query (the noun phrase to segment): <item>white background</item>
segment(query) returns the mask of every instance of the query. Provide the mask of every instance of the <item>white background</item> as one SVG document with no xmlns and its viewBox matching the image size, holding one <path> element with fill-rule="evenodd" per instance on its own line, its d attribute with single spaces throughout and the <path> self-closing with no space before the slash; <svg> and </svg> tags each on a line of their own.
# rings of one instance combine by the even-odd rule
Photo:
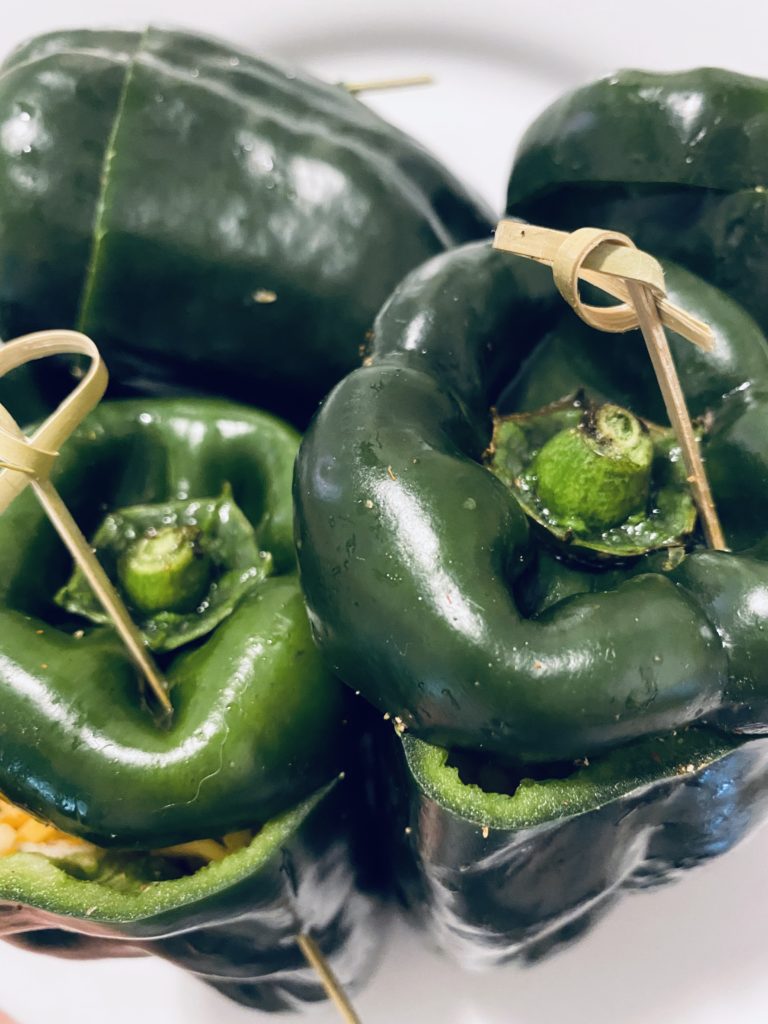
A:
<svg viewBox="0 0 768 1024">
<path fill-rule="evenodd" d="M 333 81 L 429 72 L 439 80 L 433 87 L 370 97 L 367 102 L 426 143 L 500 211 L 514 144 L 525 125 L 562 90 L 623 65 L 672 70 L 710 63 L 765 76 L 768 6 L 732 0 L 727 5 L 653 0 L 634 2 L 477 0 L 452 4 L 447 0 L 280 0 L 276 3 L 216 0 L 136 0 L 132 2 L 0 0 L 0 50 L 5 51 L 27 36 L 61 27 L 139 27 L 147 21 L 208 30 L 258 51 L 294 61 Z M 585 940 L 534 969 L 512 967 L 482 975 L 465 974 L 427 950 L 423 939 L 399 925 L 393 930 L 381 968 L 355 1002 L 364 1024 L 723 1024 L 762 1024 L 768 1020 L 768 832 L 761 833 L 729 855 L 662 891 L 626 897 Z M 0 1007 L 23 1024 L 130 1024 L 242 1024 L 268 1018 L 236 1007 L 170 966 L 152 960 L 85 963 L 60 962 L 0 946 Z M 337 1024 L 335 1012 L 326 1008 L 273 1020 Z"/>
</svg>

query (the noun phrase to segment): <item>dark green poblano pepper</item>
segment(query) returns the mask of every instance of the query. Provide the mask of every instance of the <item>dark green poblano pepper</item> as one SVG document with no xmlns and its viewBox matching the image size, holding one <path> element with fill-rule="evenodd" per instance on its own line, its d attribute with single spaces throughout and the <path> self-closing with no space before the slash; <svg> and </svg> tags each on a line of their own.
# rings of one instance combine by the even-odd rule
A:
<svg viewBox="0 0 768 1024">
<path fill-rule="evenodd" d="M 0 518 L 0 933 L 24 947 L 70 956 L 105 956 L 149 951 L 183 966 L 242 1003 L 277 1010 L 323 995 L 295 940 L 299 932 L 310 932 L 345 984 L 359 981 L 373 948 L 368 926 L 373 904 L 359 888 L 357 832 L 363 826 L 356 794 L 362 787 L 342 687 L 326 673 L 314 649 L 295 572 L 289 479 L 299 438 L 292 429 L 267 414 L 220 399 L 168 399 L 105 403 L 90 415 L 62 449 L 51 479 L 79 521 L 163 667 L 174 710 L 171 725 L 159 725 L 141 695 L 135 669 L 119 641 L 28 488 Z"/>
<path fill-rule="evenodd" d="M 413 876 L 405 883 L 439 942 L 461 959 L 489 964 L 517 955 L 534 957 L 586 927 L 623 885 L 648 884 L 730 847 L 766 815 L 768 740 L 759 739 L 768 718 L 768 690 L 762 668 L 768 651 L 768 572 L 763 511 L 768 489 L 768 344 L 753 320 L 728 297 L 675 264 L 664 266 L 670 299 L 713 326 L 716 343 L 712 354 L 670 337 L 732 552 L 705 550 L 645 346 L 637 331 L 618 340 L 580 324 L 555 291 L 549 270 L 475 243 L 435 259 L 407 277 L 378 315 L 367 362 L 332 391 L 301 444 L 294 486 L 300 571 L 315 636 L 332 670 L 392 718 L 402 738 L 404 783 L 410 799 L 396 834 Z M 599 459 L 618 456 L 619 469 L 594 464 Z"/>
<path fill-rule="evenodd" d="M 0 403 L 6 408 L 16 421 L 23 424 L 41 419 L 49 410 L 49 405 L 39 377 L 34 372 L 33 368 L 27 365 L 16 370 L 12 379 L 0 378 Z"/>
<path fill-rule="evenodd" d="M 16 49 L 0 68 L 0 336 L 7 338 L 50 327 L 75 327 L 98 339 L 115 385 L 141 391 L 176 390 L 225 394 L 270 407 L 298 425 L 305 422 L 328 389 L 357 364 L 359 349 L 378 307 L 407 270 L 456 243 L 487 235 L 491 224 L 485 211 L 433 157 L 343 89 L 208 38 L 150 27 L 143 32 L 73 30 L 41 36 Z"/>
<path fill-rule="evenodd" d="M 757 320 L 763 331 L 768 330 L 768 297 L 760 285 L 768 272 L 768 196 L 764 174 L 768 152 L 768 81 L 716 68 L 700 68 L 671 74 L 627 69 L 580 87 L 557 100 L 532 123 L 518 146 L 508 188 L 508 211 L 536 223 L 569 229 L 591 224 L 628 233 L 642 249 L 678 261 L 736 298 Z"/>
</svg>

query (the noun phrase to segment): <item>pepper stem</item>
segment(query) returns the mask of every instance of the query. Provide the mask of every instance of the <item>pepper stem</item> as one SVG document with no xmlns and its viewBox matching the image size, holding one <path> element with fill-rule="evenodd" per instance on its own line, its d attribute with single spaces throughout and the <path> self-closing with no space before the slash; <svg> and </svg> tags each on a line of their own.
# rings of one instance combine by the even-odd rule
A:
<svg viewBox="0 0 768 1024">
<path fill-rule="evenodd" d="M 551 515 L 576 530 L 607 530 L 623 522 L 631 515 L 645 510 L 649 498 L 651 473 L 654 454 L 652 441 L 645 425 L 630 412 L 616 405 L 607 404 L 599 407 L 587 409 L 579 425 L 559 432 L 549 439 L 534 459 L 531 468 L 537 495 Z"/>
<path fill-rule="evenodd" d="M 120 559 L 117 568 L 118 580 L 125 596 L 137 611 L 150 615 L 165 611 L 182 613 L 192 611 L 199 603 L 209 589 L 212 570 L 211 560 L 200 547 L 200 530 L 191 525 L 167 527 L 147 533 L 136 541 Z"/>
</svg>

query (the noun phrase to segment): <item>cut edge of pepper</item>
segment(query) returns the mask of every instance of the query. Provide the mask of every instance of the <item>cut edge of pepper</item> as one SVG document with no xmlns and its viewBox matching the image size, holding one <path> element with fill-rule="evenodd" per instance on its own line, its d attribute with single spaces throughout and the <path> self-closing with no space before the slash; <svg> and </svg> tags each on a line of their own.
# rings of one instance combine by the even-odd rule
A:
<svg viewBox="0 0 768 1024">
<path fill-rule="evenodd" d="M 219 859 L 211 859 L 191 873 L 175 879 L 151 881 L 131 892 L 118 890 L 95 879 L 79 879 L 43 852 L 16 852 L 0 857 L 0 903 L 18 903 L 52 914 L 88 919 L 96 923 L 112 924 L 149 923 L 153 918 L 207 898 L 242 881 L 257 871 L 274 856 L 339 782 L 337 777 L 293 808 L 268 821 L 257 830 L 247 845 L 229 852 Z M 172 852 L 157 850 L 158 855 Z"/>
<path fill-rule="evenodd" d="M 410 734 L 401 737 L 407 767 L 417 784 L 426 795 L 445 810 L 482 828 L 485 835 L 488 829 L 511 830 L 545 827 L 563 819 L 597 810 L 614 800 L 647 787 L 680 778 L 694 778 L 713 764 L 748 742 L 748 737 L 727 736 L 705 727 L 687 729 L 665 736 L 643 739 L 600 755 L 574 763 L 574 771 L 566 777 L 537 780 L 524 777 L 512 794 L 487 791 L 478 784 L 462 780 L 458 767 L 449 764 L 450 750 L 430 744 Z"/>
</svg>

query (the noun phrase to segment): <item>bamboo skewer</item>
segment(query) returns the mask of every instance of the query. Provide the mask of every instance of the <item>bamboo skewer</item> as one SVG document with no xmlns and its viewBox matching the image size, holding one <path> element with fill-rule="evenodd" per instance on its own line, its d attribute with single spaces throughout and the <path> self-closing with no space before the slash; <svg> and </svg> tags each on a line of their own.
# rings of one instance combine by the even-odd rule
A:
<svg viewBox="0 0 768 1024">
<path fill-rule="evenodd" d="M 329 999 L 337 1009 L 342 1020 L 347 1024 L 361 1024 L 360 1019 L 351 1004 L 347 995 L 333 973 L 328 963 L 318 947 L 314 939 L 306 933 L 300 933 L 297 938 L 297 942 L 307 961 L 316 972 Z"/>
<path fill-rule="evenodd" d="M 70 331 L 48 331 L 29 335 L 0 348 L 0 377 L 30 361 L 56 354 L 76 354 L 88 356 L 91 360 L 89 371 L 77 387 L 30 438 L 26 437 L 6 409 L 0 404 L 0 515 L 29 486 L 107 613 L 134 663 L 153 691 L 167 717 L 173 714 L 167 687 L 123 601 L 49 478 L 59 448 L 100 400 L 106 388 L 107 374 L 96 345 L 84 335 Z"/>
<path fill-rule="evenodd" d="M 109 616 L 129 655 L 148 683 L 168 717 L 172 716 L 173 710 L 168 694 L 167 685 L 150 655 L 142 637 L 130 616 L 122 600 L 54 486 L 47 480 L 32 481 L 32 487 L 45 512 L 96 596 Z"/>
<path fill-rule="evenodd" d="M 641 328 L 671 424 L 680 446 L 692 491 L 708 546 L 716 550 L 728 550 L 687 408 L 683 391 L 664 329 L 665 325 L 705 350 L 713 350 L 714 339 L 710 328 L 666 299 L 662 268 L 652 256 L 637 249 L 631 239 L 619 233 L 586 227 L 569 233 L 504 219 L 498 226 L 493 244 L 496 249 L 533 259 L 552 267 L 555 283 L 564 298 L 584 321 L 601 331 L 620 332 Z M 623 301 L 620 306 L 598 307 L 585 304 L 577 291 L 580 277 Z"/>
<path fill-rule="evenodd" d="M 632 281 L 627 281 L 630 298 L 637 312 L 640 326 L 657 378 L 669 418 L 679 442 L 695 502 L 701 517 L 703 529 L 708 546 L 716 550 L 727 550 L 726 543 L 687 408 L 684 396 L 665 332 L 654 301 L 644 286 Z"/>
<path fill-rule="evenodd" d="M 346 91 L 354 95 L 366 92 L 389 90 L 434 84 L 434 79 L 430 74 L 417 75 L 375 80 L 355 82 L 343 82 L 339 83 Z"/>
<path fill-rule="evenodd" d="M 662 321 L 665 325 L 705 351 L 711 351 L 714 346 L 714 337 L 709 326 L 673 304 L 666 297 L 662 267 L 652 256 L 636 248 L 628 236 L 615 232 L 585 227 L 571 233 L 503 219 L 496 228 L 493 245 L 495 249 L 529 258 L 553 268 L 558 289 L 577 314 L 591 326 L 608 332 L 622 332 L 634 329 L 639 325 L 636 311 L 626 304 L 629 298 L 627 280 L 635 280 L 650 289 L 657 301 Z M 597 307 L 584 304 L 578 292 L 578 277 L 588 281 L 625 303 L 621 306 Z"/>
</svg>

